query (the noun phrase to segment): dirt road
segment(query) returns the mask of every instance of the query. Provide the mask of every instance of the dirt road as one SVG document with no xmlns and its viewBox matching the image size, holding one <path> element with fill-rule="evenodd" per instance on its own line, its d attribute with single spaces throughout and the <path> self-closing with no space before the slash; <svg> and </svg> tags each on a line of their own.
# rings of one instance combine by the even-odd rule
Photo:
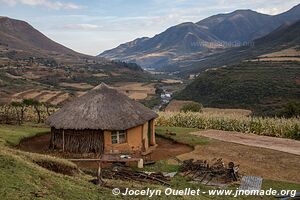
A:
<svg viewBox="0 0 300 200">
<path fill-rule="evenodd" d="M 293 154 L 298 155 L 300 155 L 300 141 L 289 139 L 271 137 L 265 136 L 261 136 L 253 134 L 247 134 L 236 132 L 223 131 L 215 130 L 208 130 L 204 131 L 194 132 L 190 134 L 201 136 L 202 136 L 219 140 L 229 142 L 246 145 L 249 146 L 265 148 L 279 151 Z"/>
</svg>

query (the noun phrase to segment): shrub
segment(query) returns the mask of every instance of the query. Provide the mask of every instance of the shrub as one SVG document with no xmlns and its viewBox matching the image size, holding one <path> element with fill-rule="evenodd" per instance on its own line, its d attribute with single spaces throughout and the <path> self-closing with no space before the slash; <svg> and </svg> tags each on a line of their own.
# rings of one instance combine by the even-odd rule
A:
<svg viewBox="0 0 300 200">
<path fill-rule="evenodd" d="M 190 103 L 188 103 L 182 106 L 180 110 L 182 112 L 186 112 L 184 113 L 189 112 L 202 112 L 203 106 L 202 104 L 194 102 Z"/>
</svg>

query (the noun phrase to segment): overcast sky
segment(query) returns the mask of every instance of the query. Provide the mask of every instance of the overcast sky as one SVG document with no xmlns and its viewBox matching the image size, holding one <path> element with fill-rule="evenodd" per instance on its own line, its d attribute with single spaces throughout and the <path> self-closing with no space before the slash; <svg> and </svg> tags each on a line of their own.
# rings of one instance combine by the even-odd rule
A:
<svg viewBox="0 0 300 200">
<path fill-rule="evenodd" d="M 151 37 L 163 31 L 169 27 L 187 21 L 195 22 L 212 15 L 220 13 L 227 13 L 239 9 L 251 9 L 260 12 L 273 15 L 283 12 L 300 3 L 300 0 L 289 0 L 285 1 L 279 0 L 180 0 L 79 0 L 0 0 L 0 16 L 6 16 L 27 21 L 37 29 L 52 39 L 62 44 L 79 52 L 92 55 L 96 55 L 105 50 L 113 48 L 122 43 L 130 41 L 137 38 L 146 36 Z"/>
</svg>

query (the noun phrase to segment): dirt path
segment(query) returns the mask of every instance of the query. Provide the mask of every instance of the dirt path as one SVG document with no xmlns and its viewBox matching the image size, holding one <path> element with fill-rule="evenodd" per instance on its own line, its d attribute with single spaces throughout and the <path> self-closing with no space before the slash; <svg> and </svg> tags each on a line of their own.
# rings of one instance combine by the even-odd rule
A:
<svg viewBox="0 0 300 200">
<path fill-rule="evenodd" d="M 201 131 L 192 133 L 191 134 L 195 135 L 202 136 L 219 140 L 229 142 L 246 145 L 249 146 L 265 148 L 293 154 L 298 155 L 300 155 L 300 141 L 289 139 L 271 137 L 265 136 L 261 136 L 253 134 L 245 134 L 237 132 L 222 131 L 216 130 L 209 130 L 205 131 Z"/>
<path fill-rule="evenodd" d="M 158 145 L 157 147 L 151 155 L 151 159 L 155 161 L 168 159 L 169 158 L 183 154 L 191 152 L 195 149 L 187 145 L 182 144 L 166 139 L 160 137 L 156 137 L 156 141 Z M 56 152 L 54 155 L 53 152 L 49 151 L 50 135 L 51 134 L 45 134 L 47 135 L 36 136 L 31 138 L 27 138 L 21 141 L 18 147 L 20 149 L 24 151 L 44 154 L 65 158 L 73 157 L 69 154 L 67 155 L 60 152 Z M 88 162 L 84 163 L 77 163 L 79 167 L 83 168 L 96 169 L 98 168 L 98 164 L 94 162 Z"/>
</svg>

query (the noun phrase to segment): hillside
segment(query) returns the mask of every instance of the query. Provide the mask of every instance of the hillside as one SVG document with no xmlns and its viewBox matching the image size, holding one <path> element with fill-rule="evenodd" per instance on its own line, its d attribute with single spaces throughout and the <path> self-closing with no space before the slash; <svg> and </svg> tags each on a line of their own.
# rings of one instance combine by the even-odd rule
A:
<svg viewBox="0 0 300 200">
<path fill-rule="evenodd" d="M 67 101 L 75 96 L 81 95 L 86 91 L 103 82 L 114 86 L 120 84 L 124 86 L 130 85 L 149 84 L 146 88 L 150 86 L 151 92 L 145 89 L 144 93 L 132 94 L 134 89 L 128 89 L 128 95 L 132 95 L 144 99 L 151 93 L 154 86 L 152 75 L 142 70 L 140 66 L 134 63 L 128 63 L 113 61 L 99 57 L 95 57 L 79 53 L 53 41 L 34 28 L 26 22 L 5 17 L 0 17 L 0 104 L 7 103 L 12 100 L 19 100 L 25 98 L 31 98 L 56 105 Z"/>
<path fill-rule="evenodd" d="M 0 32 L 1 36 L 0 39 L 1 45 L 4 45 L 10 48 L 20 49 L 24 50 L 28 50 L 28 48 L 33 48 L 37 50 L 52 51 L 59 53 L 68 54 L 78 54 L 78 53 L 55 42 L 48 38 L 40 32 L 35 29 L 29 24 L 26 22 L 5 17 L 0 17 Z"/>
<path fill-rule="evenodd" d="M 175 99 L 186 100 L 191 100 L 201 102 L 204 106 L 226 108 L 243 108 L 253 110 L 254 114 L 265 115 L 270 115 L 277 114 L 289 101 L 299 101 L 300 97 L 300 87 L 299 83 L 300 75 L 300 65 L 296 62 L 245 62 L 239 64 L 221 68 L 208 70 L 202 73 L 190 84 L 186 88 L 176 95 Z"/>
<path fill-rule="evenodd" d="M 175 71 L 179 68 L 191 64 L 195 60 L 202 60 L 202 57 L 210 56 L 224 51 L 224 49 L 237 45 L 246 43 L 263 36 L 273 31 L 284 23 L 293 22 L 300 19 L 300 5 L 298 5 L 286 12 L 281 14 L 272 16 L 263 14 L 250 10 L 239 10 L 226 14 L 221 14 L 209 17 L 196 23 L 189 22 L 174 26 L 159 34 L 151 38 L 141 38 L 121 45 L 113 49 L 105 51 L 99 55 L 110 59 L 132 61 L 137 63 L 144 67 L 161 68 L 171 71 Z M 174 69 L 171 68 L 174 64 Z"/>
</svg>

